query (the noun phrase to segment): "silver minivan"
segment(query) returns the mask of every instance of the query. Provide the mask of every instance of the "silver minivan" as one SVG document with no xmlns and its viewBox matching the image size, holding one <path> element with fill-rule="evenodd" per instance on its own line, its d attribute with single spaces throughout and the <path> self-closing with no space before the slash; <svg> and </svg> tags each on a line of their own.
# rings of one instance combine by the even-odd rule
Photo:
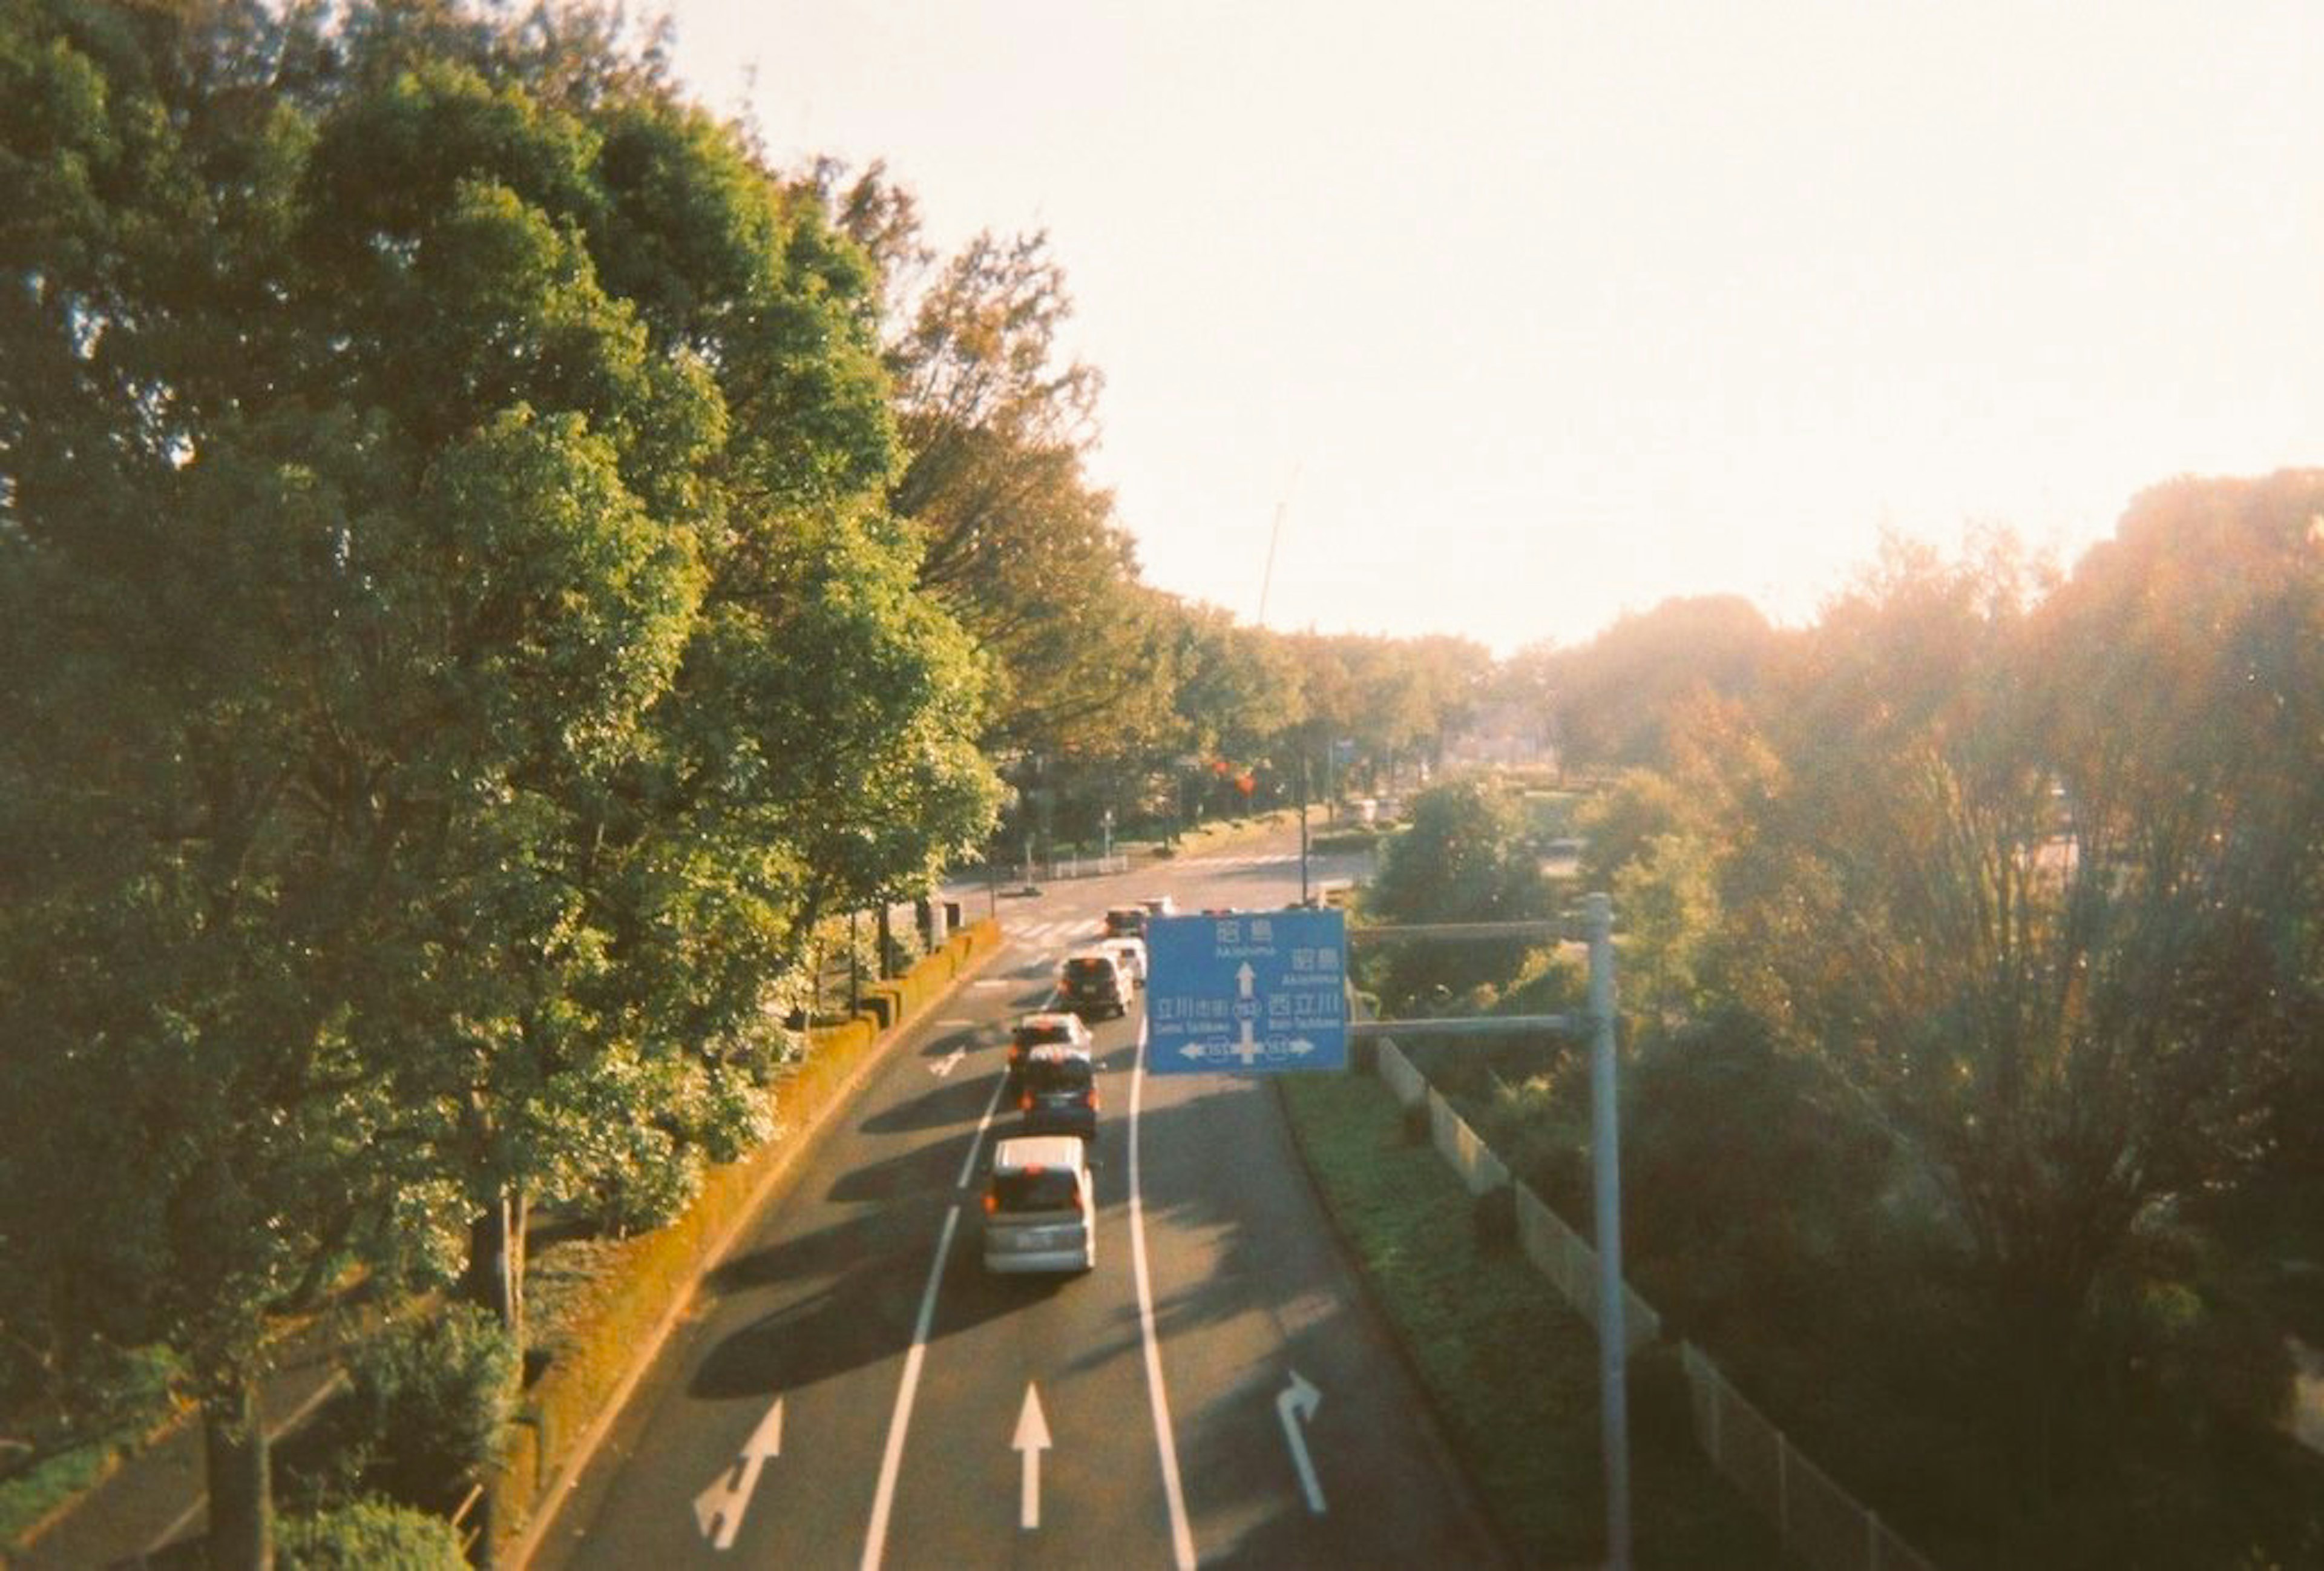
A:
<svg viewBox="0 0 2324 1571">
<path fill-rule="evenodd" d="M 1087 1271 L 1096 1264 L 1093 1183 L 1083 1140 L 1074 1135 L 1038 1135 L 1008 1138 L 997 1143 L 984 1203 L 983 1259 L 986 1270 L 998 1273 Z"/>
</svg>

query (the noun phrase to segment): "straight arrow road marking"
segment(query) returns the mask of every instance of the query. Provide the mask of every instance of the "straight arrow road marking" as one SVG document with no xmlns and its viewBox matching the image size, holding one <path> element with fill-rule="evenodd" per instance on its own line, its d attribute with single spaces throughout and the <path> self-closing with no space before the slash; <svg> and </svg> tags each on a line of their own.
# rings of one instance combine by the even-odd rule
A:
<svg viewBox="0 0 2324 1571">
<path fill-rule="evenodd" d="M 694 1510 L 701 1533 L 720 1551 L 733 1546 L 765 1461 L 780 1455 L 783 1402 L 779 1397 L 742 1446 L 733 1465 L 720 1474 L 694 1501 Z"/>
<path fill-rule="evenodd" d="M 1052 1445 L 1035 1385 L 1030 1382 L 1010 1445 L 1022 1457 L 1020 1492 L 1020 1530 L 1038 1529 L 1040 1514 L 1040 1454 Z"/>
<path fill-rule="evenodd" d="M 1322 1400 L 1319 1390 L 1293 1370 L 1287 1388 L 1277 1397 L 1276 1407 L 1311 1514 L 1325 1515 L 1327 1507 L 1306 1445 L 1303 1426 L 1312 1420 Z"/>
</svg>

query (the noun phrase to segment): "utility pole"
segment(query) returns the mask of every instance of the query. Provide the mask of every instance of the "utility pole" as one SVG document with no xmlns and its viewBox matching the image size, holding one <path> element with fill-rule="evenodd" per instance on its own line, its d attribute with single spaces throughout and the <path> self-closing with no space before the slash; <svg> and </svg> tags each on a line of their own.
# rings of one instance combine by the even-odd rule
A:
<svg viewBox="0 0 2324 1571">
<path fill-rule="evenodd" d="M 1310 898 L 1308 806 L 1308 760 L 1303 746 L 1300 756 L 1298 808 L 1300 832 L 1300 897 L 1302 905 L 1305 906 Z"/>
<path fill-rule="evenodd" d="M 1609 1564 L 1616 1571 L 1628 1571 L 1632 1564 L 1626 1384 L 1627 1345 L 1620 1230 L 1618 1126 L 1616 1072 L 1616 995 L 1611 938 L 1611 902 L 1607 893 L 1589 893 L 1584 901 L 1590 951 L 1589 994 L 1592 1030 L 1591 1079 L 1593 1198 L 1599 1273 L 1599 1344 Z"/>
</svg>

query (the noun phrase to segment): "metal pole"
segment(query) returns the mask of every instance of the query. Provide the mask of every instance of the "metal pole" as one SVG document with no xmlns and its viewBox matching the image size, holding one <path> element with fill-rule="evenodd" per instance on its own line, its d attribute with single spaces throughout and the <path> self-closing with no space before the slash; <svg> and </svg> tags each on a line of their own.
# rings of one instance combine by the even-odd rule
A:
<svg viewBox="0 0 2324 1571">
<path fill-rule="evenodd" d="M 1631 1565 L 1631 1530 L 1627 1437 L 1626 1347 L 1620 1230 L 1618 1126 L 1616 1079 L 1616 995 L 1611 942 L 1611 903 L 1603 892 L 1585 897 L 1590 950 L 1590 1003 L 1594 1025 L 1591 1063 L 1593 1190 L 1599 1276 L 1599 1335 L 1609 1566 L 1628 1571 Z"/>
<path fill-rule="evenodd" d="M 1303 748 L 1300 760 L 1299 782 L 1300 869 L 1301 904 L 1305 906 L 1310 899 L 1309 873 L 1308 802 L 1307 796 L 1308 776 L 1308 762 Z"/>
</svg>

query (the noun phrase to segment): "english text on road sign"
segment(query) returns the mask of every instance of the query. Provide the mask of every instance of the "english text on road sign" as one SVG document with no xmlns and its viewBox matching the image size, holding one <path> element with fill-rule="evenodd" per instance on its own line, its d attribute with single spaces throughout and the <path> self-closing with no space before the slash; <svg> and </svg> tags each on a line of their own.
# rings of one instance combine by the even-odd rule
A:
<svg viewBox="0 0 2324 1571">
<path fill-rule="evenodd" d="M 1148 921 L 1149 1067 L 1153 1073 L 1251 1073 L 1344 1069 L 1347 1061 L 1346 950 L 1344 912 L 1296 909 L 1283 911 L 1155 918 Z"/>
</svg>

